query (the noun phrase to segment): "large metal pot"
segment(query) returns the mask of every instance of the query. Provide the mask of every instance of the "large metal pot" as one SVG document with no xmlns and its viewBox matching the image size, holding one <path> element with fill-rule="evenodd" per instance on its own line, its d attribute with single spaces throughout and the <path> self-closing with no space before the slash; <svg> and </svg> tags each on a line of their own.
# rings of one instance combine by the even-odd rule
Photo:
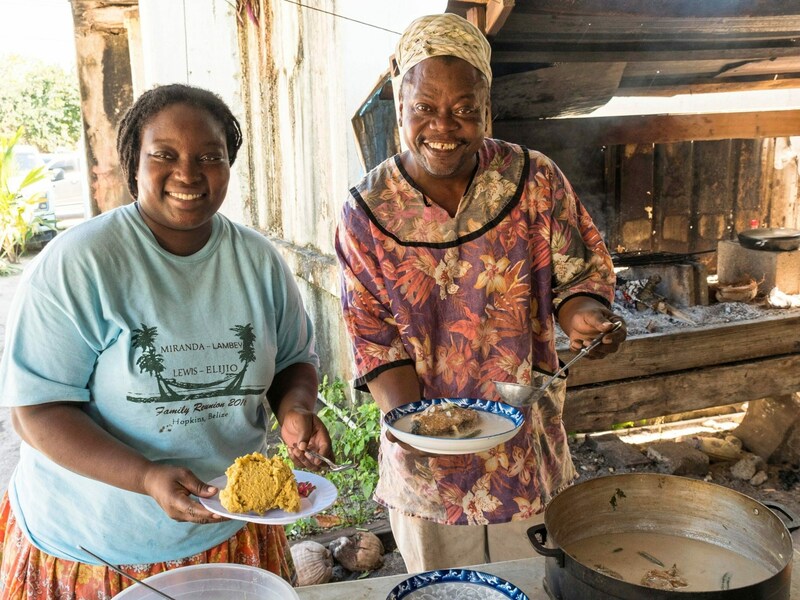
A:
<svg viewBox="0 0 800 600">
<path fill-rule="evenodd" d="M 545 589 L 553 600 L 789 600 L 793 548 L 790 533 L 783 521 L 769 508 L 749 497 L 724 487 L 694 479 L 658 474 L 622 474 L 596 478 L 571 486 L 556 496 L 546 508 L 544 524 L 528 529 L 528 536 L 537 552 L 546 557 Z M 664 572 L 669 583 L 662 590 L 646 587 L 662 580 Z M 800 526 L 792 515 L 786 514 L 793 530 Z"/>
</svg>

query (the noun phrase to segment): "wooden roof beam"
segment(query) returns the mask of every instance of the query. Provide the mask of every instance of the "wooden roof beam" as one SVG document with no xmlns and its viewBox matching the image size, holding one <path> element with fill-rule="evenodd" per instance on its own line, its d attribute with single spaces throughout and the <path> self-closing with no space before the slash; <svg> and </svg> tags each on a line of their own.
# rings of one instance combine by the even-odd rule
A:
<svg viewBox="0 0 800 600">
<path fill-rule="evenodd" d="M 514 44 L 512 48 L 507 44 L 493 44 L 492 63 L 529 63 L 534 64 L 568 62 L 644 62 L 718 60 L 723 61 L 736 61 L 767 60 L 779 57 L 797 56 L 800 51 L 800 47 L 741 47 L 697 48 L 687 47 L 661 48 L 642 46 L 595 44 L 590 46 L 569 44 L 536 45 L 532 44 Z"/>
<path fill-rule="evenodd" d="M 771 138 L 800 135 L 800 109 L 771 111 L 674 115 L 648 115 L 527 120 L 493 121 L 493 132 L 496 137 L 537 149 L 548 150 L 556 143 L 559 148 L 580 147 L 601 147 L 611 145 L 668 143 L 686 141 Z"/>
<path fill-rule="evenodd" d="M 643 2 L 639 0 L 571 0 L 567 3 L 563 0 L 517 0 L 518 12 L 549 16 L 574 15 L 591 17 L 613 15 L 644 18 L 653 17 L 698 18 L 761 17 L 775 16 L 780 17 L 800 14 L 797 0 L 715 0 L 711 2 L 699 2 L 695 0 L 662 0 L 658 2 Z"/>
<path fill-rule="evenodd" d="M 482 31 L 486 36 L 494 36 L 502 27 L 515 5 L 516 0 L 449 0 L 446 11 L 455 13 L 463 16 Z"/>
<path fill-rule="evenodd" d="M 497 34 L 503 26 L 515 5 L 515 0 L 489 0 L 486 9 L 486 36 L 493 36 Z"/>
<path fill-rule="evenodd" d="M 669 97 L 681 94 L 691 94 L 769 90 L 790 89 L 800 89 L 800 74 L 792 77 L 775 78 L 754 80 L 700 81 L 669 84 L 668 88 L 656 85 L 639 86 L 623 78 L 621 83 L 616 92 L 615 96 L 660 96 Z"/>
</svg>

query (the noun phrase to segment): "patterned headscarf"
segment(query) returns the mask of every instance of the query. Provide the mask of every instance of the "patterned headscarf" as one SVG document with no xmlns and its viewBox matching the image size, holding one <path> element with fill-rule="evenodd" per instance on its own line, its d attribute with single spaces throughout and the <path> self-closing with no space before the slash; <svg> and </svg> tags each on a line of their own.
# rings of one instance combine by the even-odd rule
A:
<svg viewBox="0 0 800 600">
<path fill-rule="evenodd" d="M 464 18 L 452 13 L 445 13 L 420 17 L 412 22 L 402 35 L 396 47 L 395 56 L 399 70 L 398 81 L 402 82 L 405 75 L 410 69 L 427 58 L 438 56 L 454 56 L 465 60 L 485 75 L 491 86 L 492 74 L 490 64 L 491 48 L 486 38 L 477 28 Z"/>
</svg>

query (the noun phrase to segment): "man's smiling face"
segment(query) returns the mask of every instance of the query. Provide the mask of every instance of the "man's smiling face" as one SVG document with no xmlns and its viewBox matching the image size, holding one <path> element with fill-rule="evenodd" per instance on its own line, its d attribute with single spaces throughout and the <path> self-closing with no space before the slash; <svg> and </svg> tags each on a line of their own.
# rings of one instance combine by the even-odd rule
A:
<svg viewBox="0 0 800 600">
<path fill-rule="evenodd" d="M 409 71 L 402 85 L 400 111 L 404 138 L 414 163 L 410 173 L 416 181 L 426 178 L 451 178 L 468 177 L 474 168 L 477 152 L 484 140 L 488 117 L 488 83 L 477 69 L 462 59 L 450 56 L 427 58 Z"/>
</svg>

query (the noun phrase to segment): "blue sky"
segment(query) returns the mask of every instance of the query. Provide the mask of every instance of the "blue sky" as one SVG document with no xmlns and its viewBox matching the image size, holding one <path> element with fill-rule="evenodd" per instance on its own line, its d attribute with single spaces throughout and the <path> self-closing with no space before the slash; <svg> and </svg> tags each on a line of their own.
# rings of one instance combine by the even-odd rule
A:
<svg viewBox="0 0 800 600">
<path fill-rule="evenodd" d="M 39 58 L 49 63 L 56 63 L 67 70 L 75 66 L 74 34 L 71 9 L 68 0 L 0 0 L 0 55 L 15 54 Z"/>
</svg>

